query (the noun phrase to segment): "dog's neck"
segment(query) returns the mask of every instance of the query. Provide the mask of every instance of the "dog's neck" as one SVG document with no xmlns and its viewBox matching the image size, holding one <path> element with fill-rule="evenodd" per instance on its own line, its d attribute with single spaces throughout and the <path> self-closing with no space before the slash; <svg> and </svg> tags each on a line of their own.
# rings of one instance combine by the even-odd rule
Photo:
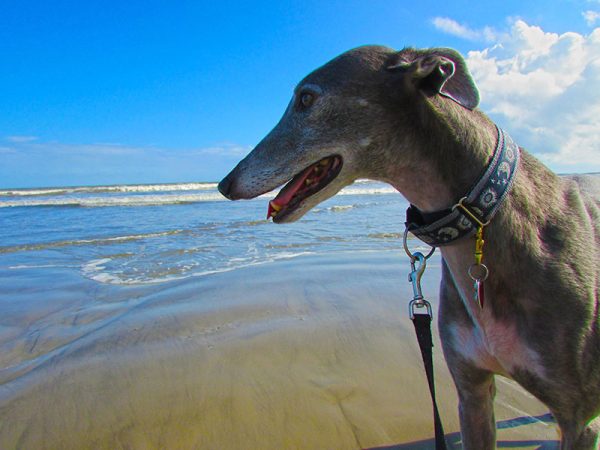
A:
<svg viewBox="0 0 600 450">
<path fill-rule="evenodd" d="M 458 200 L 465 196 L 490 163 L 497 145 L 498 131 L 494 123 L 481 113 L 468 111 L 453 103 L 444 99 L 430 103 L 435 110 L 423 128 L 432 131 L 422 137 L 421 155 L 427 155 L 409 171 L 399 170 L 396 178 L 391 182 L 411 203 L 424 212 L 433 212 L 447 209 L 456 204 Z M 484 327 L 482 314 L 485 314 L 473 300 L 473 281 L 468 275 L 468 269 L 474 260 L 474 239 L 459 239 L 451 244 L 440 248 L 465 305 L 470 312 L 474 321 Z M 495 237 L 504 242 L 506 237 Z M 493 227 L 496 232 L 500 231 L 497 227 Z M 491 265 L 496 268 L 496 264 Z"/>
<path fill-rule="evenodd" d="M 432 99 L 428 106 L 433 109 L 427 116 L 423 129 L 429 131 L 419 138 L 421 150 L 418 152 L 425 157 L 409 164 L 393 174 L 388 181 L 409 200 L 409 202 L 424 212 L 433 212 L 449 208 L 465 195 L 490 162 L 497 141 L 497 128 L 483 113 L 469 111 L 446 99 Z"/>
</svg>

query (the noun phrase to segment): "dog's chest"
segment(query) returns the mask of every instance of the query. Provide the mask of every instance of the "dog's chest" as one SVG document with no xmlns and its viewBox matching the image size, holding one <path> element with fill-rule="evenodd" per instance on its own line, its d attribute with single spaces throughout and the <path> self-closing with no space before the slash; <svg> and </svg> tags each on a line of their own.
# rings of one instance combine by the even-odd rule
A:
<svg viewBox="0 0 600 450">
<path fill-rule="evenodd" d="M 472 324 L 462 325 L 456 323 L 444 324 L 450 328 L 454 349 L 477 366 L 490 371 L 507 375 L 514 373 L 516 369 L 526 370 L 539 376 L 543 377 L 543 369 L 540 356 L 532 349 L 519 333 L 516 322 L 508 320 L 499 320 L 492 313 L 491 303 L 507 299 L 498 298 L 499 293 L 486 290 L 486 299 L 482 308 L 475 297 L 473 281 L 468 275 L 467 268 L 472 264 L 471 243 L 463 243 L 453 248 L 443 248 L 443 255 L 450 273 L 451 279 L 445 278 L 444 282 L 453 283 L 457 289 L 462 303 L 471 319 Z"/>
<path fill-rule="evenodd" d="M 479 367 L 500 374 L 509 375 L 518 370 L 526 370 L 539 376 L 543 376 L 543 368 L 538 354 L 528 346 L 526 342 L 520 337 L 515 325 L 510 323 L 504 323 L 482 314 L 481 319 L 476 326 L 466 326 L 455 324 L 451 325 L 451 333 L 455 350 Z"/>
</svg>

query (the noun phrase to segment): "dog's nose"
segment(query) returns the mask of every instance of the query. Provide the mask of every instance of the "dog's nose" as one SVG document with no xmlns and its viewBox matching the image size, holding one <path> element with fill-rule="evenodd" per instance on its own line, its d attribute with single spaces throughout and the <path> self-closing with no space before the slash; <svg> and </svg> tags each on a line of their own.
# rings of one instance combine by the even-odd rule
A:
<svg viewBox="0 0 600 450">
<path fill-rule="evenodd" d="M 218 189 L 221 194 L 227 198 L 231 200 L 234 200 L 231 196 L 231 187 L 232 183 L 230 174 L 229 173 L 218 185 Z"/>
</svg>

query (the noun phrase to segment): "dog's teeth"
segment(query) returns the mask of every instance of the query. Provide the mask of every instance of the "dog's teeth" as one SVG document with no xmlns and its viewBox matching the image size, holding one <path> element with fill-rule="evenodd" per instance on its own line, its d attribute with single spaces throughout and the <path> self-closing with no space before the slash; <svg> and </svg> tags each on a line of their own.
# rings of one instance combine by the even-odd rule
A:
<svg viewBox="0 0 600 450">
<path fill-rule="evenodd" d="M 314 181 L 311 179 L 307 179 L 306 178 L 305 183 L 307 186 L 313 184 Z"/>
<path fill-rule="evenodd" d="M 281 206 L 276 203 L 272 201 L 270 204 L 271 208 L 273 209 L 275 213 L 280 211 L 281 210 Z"/>
<path fill-rule="evenodd" d="M 329 159 L 327 159 L 329 158 L 325 159 L 319 162 L 320 167 L 321 166 L 325 166 L 329 164 Z"/>
</svg>

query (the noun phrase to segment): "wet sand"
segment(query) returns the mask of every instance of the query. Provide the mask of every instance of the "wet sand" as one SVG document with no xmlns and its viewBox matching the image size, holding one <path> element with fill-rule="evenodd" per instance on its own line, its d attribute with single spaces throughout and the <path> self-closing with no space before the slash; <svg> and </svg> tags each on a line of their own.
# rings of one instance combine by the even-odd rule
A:
<svg viewBox="0 0 600 450">
<path fill-rule="evenodd" d="M 417 344 L 406 306 L 412 292 L 406 280 L 408 264 L 404 254 L 388 252 L 362 252 L 300 257 L 284 261 L 153 286 L 128 287 L 104 285 L 57 272 L 51 279 L 37 281 L 61 288 L 31 290 L 32 304 L 40 304 L 36 314 L 27 309 L 5 311 L 0 332 L 0 449 L 36 449 L 350 449 L 369 448 L 418 449 L 433 448 L 432 415 L 428 390 Z M 546 408 L 510 381 L 498 378 L 497 412 L 499 448 L 554 448 L 557 437 L 556 427 L 548 420 Z M 435 353 L 437 391 L 446 432 L 453 448 L 459 448 L 456 393 L 437 342 Z M 439 259 L 434 257 L 424 277 L 424 293 L 437 309 Z M 37 331 L 26 328 L 35 315 Z"/>
</svg>

